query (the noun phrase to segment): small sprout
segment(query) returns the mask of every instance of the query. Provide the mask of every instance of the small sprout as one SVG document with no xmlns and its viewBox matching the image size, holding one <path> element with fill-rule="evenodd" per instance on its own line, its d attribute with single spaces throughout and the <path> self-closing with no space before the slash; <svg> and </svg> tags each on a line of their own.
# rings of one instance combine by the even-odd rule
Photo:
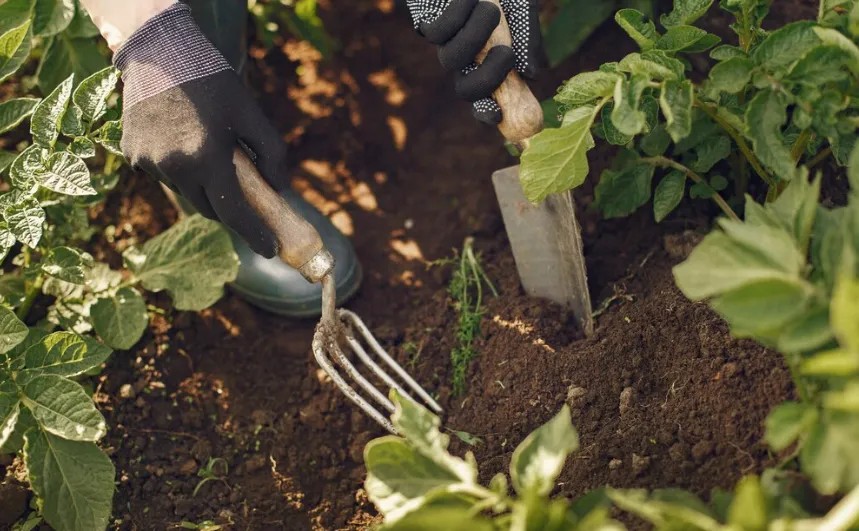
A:
<svg viewBox="0 0 859 531">
<path fill-rule="evenodd" d="M 483 439 L 481 437 L 468 433 L 469 432 L 448 429 L 448 431 L 453 434 L 462 441 L 467 444 L 471 446 L 476 446 L 483 443 Z"/>
<path fill-rule="evenodd" d="M 206 465 L 198 470 L 197 475 L 198 477 L 202 478 L 195 488 L 192 495 L 196 496 L 204 484 L 210 481 L 222 481 L 229 489 L 229 485 L 226 480 L 229 468 L 226 460 L 219 457 L 217 458 L 209 458 Z M 222 472 L 219 474 L 215 469 L 218 464 L 222 464 Z"/>
</svg>

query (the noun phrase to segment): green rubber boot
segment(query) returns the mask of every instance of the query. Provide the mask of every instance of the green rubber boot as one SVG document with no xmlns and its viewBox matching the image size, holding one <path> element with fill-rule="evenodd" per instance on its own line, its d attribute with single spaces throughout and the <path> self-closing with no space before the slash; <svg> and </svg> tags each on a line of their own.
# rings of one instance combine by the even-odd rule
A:
<svg viewBox="0 0 859 531">
<path fill-rule="evenodd" d="M 246 243 L 233 231 L 229 231 L 241 264 L 238 275 L 231 289 L 253 305 L 276 314 L 292 317 L 312 317 L 320 315 L 322 292 L 320 284 L 311 284 L 296 270 L 285 264 L 278 258 L 266 259 L 252 251 Z M 247 54 L 247 26 L 248 18 L 246 2 L 233 0 L 185 0 L 191 6 L 195 18 L 202 30 L 240 75 L 244 70 Z M 351 242 L 320 212 L 290 189 L 281 191 L 282 195 L 296 211 L 317 229 L 326 247 L 334 257 L 336 263 L 334 272 L 339 306 L 358 291 L 362 277 L 362 270 Z M 180 196 L 172 193 L 165 187 L 166 191 L 178 208 L 187 214 L 196 213 L 195 209 Z"/>
</svg>

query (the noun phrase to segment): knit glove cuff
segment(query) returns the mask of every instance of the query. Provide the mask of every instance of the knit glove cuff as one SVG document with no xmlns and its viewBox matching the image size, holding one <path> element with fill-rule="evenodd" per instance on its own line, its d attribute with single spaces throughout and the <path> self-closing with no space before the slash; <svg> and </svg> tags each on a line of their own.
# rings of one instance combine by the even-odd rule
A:
<svg viewBox="0 0 859 531">
<path fill-rule="evenodd" d="M 115 54 L 113 60 L 115 66 L 121 71 L 124 85 L 123 104 L 126 110 L 141 101 L 184 83 L 231 69 L 227 61 L 205 36 L 192 18 L 190 6 L 178 2 L 152 18 L 134 32 Z"/>
</svg>

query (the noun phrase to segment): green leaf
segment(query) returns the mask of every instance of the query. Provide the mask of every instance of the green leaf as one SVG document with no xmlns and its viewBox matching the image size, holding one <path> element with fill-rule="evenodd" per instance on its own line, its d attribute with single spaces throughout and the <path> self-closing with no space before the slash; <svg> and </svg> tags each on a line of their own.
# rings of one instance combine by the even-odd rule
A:
<svg viewBox="0 0 859 531">
<path fill-rule="evenodd" d="M 47 160 L 43 171 L 36 173 L 36 178 L 43 187 L 61 194 L 72 196 L 94 195 L 97 193 L 91 183 L 89 170 L 84 161 L 77 155 L 70 152 L 64 151 L 53 153 Z"/>
<path fill-rule="evenodd" d="M 745 531 L 763 531 L 767 529 L 769 521 L 767 510 L 767 502 L 759 478 L 755 476 L 747 476 L 740 480 L 736 488 L 733 502 L 729 508 L 728 519 L 729 524 Z"/>
<path fill-rule="evenodd" d="M 605 218 L 624 217 L 634 212 L 648 201 L 651 195 L 651 183 L 654 172 L 653 166 L 646 164 L 637 164 L 620 171 L 605 170 L 602 174 L 595 190 L 595 199 L 594 206 L 602 211 Z"/>
<path fill-rule="evenodd" d="M 0 450 L 6 444 L 15 429 L 20 412 L 20 402 L 17 385 L 10 380 L 0 381 Z"/>
<path fill-rule="evenodd" d="M 692 165 L 692 169 L 700 174 L 708 174 L 714 165 L 730 156 L 733 147 L 730 140 L 727 136 L 721 135 L 717 137 L 699 145 L 695 150 L 697 160 Z M 726 186 L 718 186 L 711 182 L 711 185 L 717 190 L 722 190 Z M 716 175 L 712 179 L 714 180 L 718 178 L 724 180 L 724 177 Z M 726 180 L 724 185 L 727 185 Z"/>
<path fill-rule="evenodd" d="M 43 338 L 37 343 L 29 347 L 24 353 L 25 365 L 29 373 L 48 374 L 63 376 L 67 377 L 76 376 L 99 366 L 110 356 L 112 350 L 96 340 L 78 335 L 70 332 L 56 332 Z"/>
<path fill-rule="evenodd" d="M 754 63 L 749 59 L 745 57 L 733 57 L 717 64 L 711 69 L 709 77 L 712 84 L 715 89 L 732 94 L 736 94 L 744 89 L 750 81 L 754 67 Z"/>
<path fill-rule="evenodd" d="M 735 337 L 753 337 L 785 326 L 805 312 L 811 301 L 808 287 L 799 282 L 771 279 L 748 284 L 724 294 L 711 301 L 711 307 L 728 322 Z"/>
<path fill-rule="evenodd" d="M 543 32 L 543 44 L 550 66 L 556 66 L 569 56 L 576 52 L 589 36 L 593 34 L 611 15 L 614 7 L 611 3 L 603 2 L 569 2 L 561 5 L 554 17 Z"/>
<path fill-rule="evenodd" d="M 633 75 L 628 82 L 620 79 L 615 87 L 613 107 L 610 121 L 621 135 L 633 136 L 645 130 L 647 117 L 641 108 L 641 97 L 649 81 L 644 75 Z"/>
<path fill-rule="evenodd" d="M 668 133 L 676 143 L 690 135 L 692 128 L 692 110 L 694 98 L 694 88 L 690 81 L 679 82 L 675 81 L 665 81 L 660 96 L 660 105 L 666 120 Z"/>
<path fill-rule="evenodd" d="M 6 169 L 10 167 L 14 160 L 18 157 L 18 153 L 2 150 L 0 150 L 0 174 L 2 174 Z"/>
<path fill-rule="evenodd" d="M 747 135 L 751 140 L 756 154 L 761 161 L 773 170 L 780 179 L 791 180 L 796 176 L 797 170 L 789 149 L 785 144 L 782 128 L 787 121 L 787 101 L 778 93 L 767 89 L 759 92 L 748 105 L 745 116 L 747 127 Z"/>
<path fill-rule="evenodd" d="M 33 32 L 36 37 L 46 37 L 54 35 L 63 31 L 68 27 L 75 15 L 75 4 L 74 0 L 36 0 L 34 9 Z"/>
<path fill-rule="evenodd" d="M 765 425 L 766 431 L 765 440 L 775 452 L 780 452 L 786 449 L 812 428 L 818 422 L 818 410 L 812 405 L 807 403 L 791 402 L 785 402 L 775 407 L 767 417 Z"/>
<path fill-rule="evenodd" d="M 718 61 L 724 61 L 736 57 L 748 57 L 748 54 L 743 49 L 736 46 L 723 44 L 713 49 L 710 53 L 710 57 Z"/>
<path fill-rule="evenodd" d="M 531 495 L 543 497 L 551 492 L 569 454 L 577 450 L 579 446 L 578 434 L 572 425 L 569 407 L 565 404 L 561 411 L 551 420 L 530 434 L 513 452 L 510 468 L 513 486 L 521 496 Z"/>
<path fill-rule="evenodd" d="M 442 528 L 446 531 L 492 531 L 496 529 L 492 522 L 479 515 L 475 515 L 469 506 L 457 507 L 432 507 L 424 508 L 413 512 L 402 518 L 392 523 L 387 523 L 379 527 L 379 531 L 436 531 Z"/>
<path fill-rule="evenodd" d="M 473 462 L 463 460 L 450 455 L 447 451 L 450 438 L 439 430 L 440 420 L 433 413 L 409 399 L 405 399 L 392 392 L 392 400 L 396 407 L 391 421 L 405 439 L 420 453 L 436 462 L 456 475 L 464 483 L 475 483 L 477 479 L 476 470 Z"/>
<path fill-rule="evenodd" d="M 807 85 L 811 87 L 819 87 L 829 82 L 837 82 L 848 78 L 849 74 L 844 67 L 852 60 L 850 54 L 842 49 L 834 46 L 820 46 L 812 50 L 790 68 L 787 78 L 792 82 Z"/>
<path fill-rule="evenodd" d="M 95 407 L 91 399 L 80 385 L 64 377 L 54 374 L 46 374 L 33 377 L 24 385 L 22 399 L 42 429 L 66 439 L 77 441 L 98 441 L 106 432 L 105 420 Z"/>
<path fill-rule="evenodd" d="M 648 134 L 641 139 L 639 146 L 642 151 L 647 155 L 652 157 L 657 156 L 664 155 L 671 143 L 671 138 L 667 131 L 665 124 L 660 123 Z"/>
<path fill-rule="evenodd" d="M 18 70 L 22 66 L 30 52 L 32 34 L 30 21 L 26 20 L 18 26 L 10 29 L 0 36 L 0 84 L 4 81 Z"/>
<path fill-rule="evenodd" d="M 854 194 L 859 194 L 859 143 L 856 143 L 850 153 L 847 169 L 847 176 L 850 187 Z"/>
<path fill-rule="evenodd" d="M 56 247 L 48 253 L 41 265 L 42 270 L 49 275 L 64 281 L 76 284 L 84 284 L 88 270 L 92 267 L 92 258 L 89 254 L 79 250 L 68 247 Z"/>
<path fill-rule="evenodd" d="M 809 432 L 800 454 L 800 461 L 804 472 L 811 476 L 812 482 L 818 491 L 825 495 L 831 495 L 841 490 L 848 490 L 859 484 L 859 462 L 854 457 L 859 454 L 859 419 L 854 415 L 838 412 L 830 413 Z"/>
<path fill-rule="evenodd" d="M 92 139 L 96 142 L 104 147 L 110 152 L 116 155 L 123 155 L 120 144 L 122 136 L 122 120 L 111 121 L 105 122 L 104 125 L 94 132 Z"/>
<path fill-rule="evenodd" d="M 809 352 L 821 349 L 835 339 L 829 324 L 829 310 L 824 307 L 811 310 L 787 327 L 778 338 L 777 346 L 780 351 L 787 353 Z"/>
<path fill-rule="evenodd" d="M 681 202 L 685 193 L 686 174 L 680 171 L 674 170 L 663 178 L 658 185 L 654 193 L 654 216 L 656 221 L 660 222 L 666 218 Z"/>
<path fill-rule="evenodd" d="M 569 112 L 562 127 L 544 130 L 532 138 L 530 146 L 526 149 L 521 158 L 520 177 L 525 196 L 533 203 L 539 203 L 550 194 L 562 192 L 577 187 L 587 178 L 589 171 L 587 153 L 595 144 L 591 131 L 598 108 L 587 106 L 575 109 Z"/>
<path fill-rule="evenodd" d="M 36 177 L 37 172 L 43 171 L 45 164 L 44 158 L 50 151 L 41 147 L 37 144 L 33 144 L 20 153 L 13 162 L 10 168 L 10 178 L 12 183 L 19 193 L 25 196 L 30 196 L 36 193 L 39 187 L 39 183 Z"/>
<path fill-rule="evenodd" d="M 100 32 L 92 21 L 90 17 L 80 4 L 80 0 L 76 0 L 76 10 L 75 15 L 65 32 L 69 37 L 76 38 L 90 38 L 99 36 Z"/>
<path fill-rule="evenodd" d="M 633 9 L 620 9 L 615 15 L 615 20 L 620 27 L 638 44 L 642 51 L 646 51 L 652 48 L 659 37 L 654 24 L 651 20 L 645 20 L 644 14 L 637 10 Z M 576 5 L 573 1 L 569 5 Z"/>
<path fill-rule="evenodd" d="M 813 30 L 816 35 L 824 45 L 835 47 L 843 51 L 848 58 L 846 65 L 854 75 L 859 75 L 859 47 L 850 39 L 838 31 L 832 28 L 814 27 Z"/>
<path fill-rule="evenodd" d="M 130 349 L 142 336 L 148 326 L 149 320 L 145 302 L 137 290 L 129 287 L 125 287 L 106 297 L 98 299 L 89 311 L 95 331 L 112 347 L 121 350 Z"/>
<path fill-rule="evenodd" d="M 54 530 L 62 531 L 104 530 L 110 521 L 114 491 L 115 469 L 109 458 L 92 442 L 78 442 L 67 440 L 36 429 L 27 432 L 24 456 L 32 489 L 41 501 L 41 513 Z"/>
<path fill-rule="evenodd" d="M 83 122 L 81 109 L 74 105 L 70 105 L 67 109 L 61 121 L 60 130 L 64 135 L 74 137 L 81 136 L 86 134 L 86 128 Z"/>
<path fill-rule="evenodd" d="M 843 273 L 839 278 L 832 296 L 830 314 L 832 328 L 839 341 L 843 346 L 859 355 L 859 315 L 859 280 L 850 277 L 848 273 Z"/>
<path fill-rule="evenodd" d="M 99 71 L 109 66 L 109 62 L 98 48 L 97 41 L 91 38 L 72 38 L 64 32 L 54 37 L 50 38 L 36 74 L 40 90 L 44 93 L 50 92 L 72 74 L 78 79 L 82 80 Z"/>
<path fill-rule="evenodd" d="M 814 376 L 835 376 L 844 377 L 851 376 L 859 372 L 859 354 L 854 352 L 842 349 L 837 349 L 817 353 L 811 357 L 804 360 L 800 366 L 800 372 L 805 375 Z"/>
<path fill-rule="evenodd" d="M 5 210 L 4 215 L 9 226 L 11 233 L 21 242 L 32 248 L 36 248 L 42 236 L 42 225 L 45 220 L 45 212 L 36 200 L 28 198 L 20 203 L 12 205 Z"/>
<path fill-rule="evenodd" d="M 463 478 L 456 472 L 425 455 L 404 440 L 396 437 L 389 436 L 370 441 L 364 449 L 364 462 L 368 472 L 365 485 L 368 496 L 387 522 L 395 522 L 404 516 L 430 502 L 433 498 L 448 492 L 452 487 L 463 484 Z M 470 480 L 466 484 L 474 484 Z"/>
<path fill-rule="evenodd" d="M 74 79 L 72 75 L 61 83 L 44 99 L 38 105 L 33 112 L 30 130 L 35 142 L 47 148 L 53 148 L 57 140 L 60 128 L 60 122 L 67 108 L 71 96 Z"/>
<path fill-rule="evenodd" d="M 17 127 L 20 123 L 31 115 L 36 106 L 41 101 L 37 98 L 15 98 L 0 103 L 0 134 L 7 132 Z"/>
<path fill-rule="evenodd" d="M 663 15 L 660 19 L 661 24 L 668 28 L 680 25 L 689 25 L 693 23 L 704 15 L 713 3 L 713 0 L 675 0 L 673 12 Z"/>
<path fill-rule="evenodd" d="M 617 67 L 619 71 L 639 75 L 658 80 L 676 80 L 680 78 L 674 62 L 668 61 L 661 51 L 652 51 L 641 54 L 635 53 L 628 55 L 621 60 Z"/>
<path fill-rule="evenodd" d="M 0 301 L 14 308 L 20 305 L 23 301 L 25 297 L 25 289 L 24 280 L 20 275 L 7 273 L 0 276 Z"/>
<path fill-rule="evenodd" d="M 655 49 L 670 52 L 698 52 L 706 50 L 719 43 L 719 38 L 710 34 L 706 31 L 693 26 L 679 25 L 670 28 L 655 44 Z"/>
<path fill-rule="evenodd" d="M 714 518 L 709 508 L 696 497 L 690 493 L 674 489 L 666 489 L 654 491 L 652 495 L 642 489 L 619 491 L 621 490 L 607 489 L 607 494 L 620 509 L 630 512 L 653 524 L 659 529 L 679 529 L 713 530 L 720 529 L 720 525 Z"/>
<path fill-rule="evenodd" d="M 19 344 L 27 337 L 28 329 L 26 325 L 17 317 L 13 311 L 4 306 L 0 306 L 0 353 L 6 353 Z"/>
<path fill-rule="evenodd" d="M 96 153 L 96 146 L 94 142 L 88 138 L 80 136 L 82 137 L 76 137 L 68 147 L 69 152 L 83 159 L 95 157 Z"/>
<path fill-rule="evenodd" d="M 195 214 L 183 220 L 163 233 L 150 240 L 139 249 L 133 248 L 126 251 L 123 256 L 127 266 L 148 290 L 156 292 L 164 290 L 170 291 L 177 310 L 202 310 L 213 304 L 223 295 L 225 283 L 234 281 L 238 270 L 238 261 L 229 236 L 221 225 Z"/>
<path fill-rule="evenodd" d="M 87 123 L 93 123 L 103 116 L 107 109 L 108 98 L 113 91 L 119 78 L 120 72 L 115 68 L 111 66 L 95 73 L 81 82 L 74 92 L 72 100 L 82 113 L 82 120 Z"/>
<path fill-rule="evenodd" d="M 813 48 L 821 44 L 821 40 L 814 32 L 815 23 L 808 21 L 801 21 L 786 25 L 773 32 L 758 46 L 751 52 L 751 58 L 758 64 L 770 71 L 777 72 L 782 71 L 805 55 Z"/>
<path fill-rule="evenodd" d="M 600 124 L 603 129 L 603 135 L 608 142 L 614 145 L 624 146 L 632 140 L 633 135 L 625 135 L 619 131 L 614 125 L 611 118 L 612 113 L 614 109 L 614 102 L 610 102 L 601 110 L 601 120 Z"/>
<path fill-rule="evenodd" d="M 685 296 L 695 301 L 719 295 L 750 284 L 765 280 L 779 280 L 794 281 L 798 276 L 801 265 L 796 260 L 797 252 L 789 235 L 779 230 L 763 227 L 755 227 L 749 234 L 756 242 L 743 241 L 739 243 L 723 232 L 712 232 L 694 249 L 687 260 L 674 268 L 674 275 L 678 286 Z M 788 254 L 778 257 L 778 253 L 783 251 Z M 777 262 L 773 262 L 773 253 L 777 256 Z M 788 259 L 792 254 L 795 259 Z"/>
<path fill-rule="evenodd" d="M 618 73 L 597 71 L 580 73 L 564 83 L 555 97 L 555 101 L 571 107 L 579 107 L 613 94 L 617 81 L 622 78 Z"/>
<path fill-rule="evenodd" d="M 846 384 L 843 390 L 839 391 L 834 391 L 826 393 L 824 400 L 824 407 L 830 410 L 843 411 L 853 413 L 859 413 L 859 381 L 853 380 Z"/>
</svg>

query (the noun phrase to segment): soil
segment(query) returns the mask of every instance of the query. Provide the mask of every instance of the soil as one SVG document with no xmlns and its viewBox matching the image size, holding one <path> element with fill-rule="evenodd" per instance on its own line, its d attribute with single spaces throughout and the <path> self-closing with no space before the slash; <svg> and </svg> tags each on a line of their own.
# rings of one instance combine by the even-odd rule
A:
<svg viewBox="0 0 859 531">
<path fill-rule="evenodd" d="M 618 487 L 682 487 L 706 497 L 713 487 L 730 488 L 741 475 L 756 472 L 774 462 L 762 440 L 764 418 L 772 407 L 793 395 L 790 378 L 778 355 L 751 342 L 731 340 L 725 323 L 702 304 L 689 303 L 674 286 L 671 271 L 708 229 L 712 211 L 686 207 L 658 226 L 647 208 L 625 220 L 603 220 L 590 208 L 594 182 L 577 190 L 592 295 L 601 312 L 594 337 L 583 340 L 565 309 L 523 295 L 490 182 L 492 171 L 516 162 L 507 155 L 496 132 L 472 122 L 468 106 L 454 98 L 451 79 L 439 70 L 434 50 L 421 40 L 391 0 L 358 0 L 331 5 L 321 1 L 324 23 L 341 45 L 327 61 L 305 45 L 288 40 L 269 52 L 254 50 L 250 81 L 290 145 L 297 189 L 351 236 L 367 273 L 360 294 L 347 306 L 363 317 L 386 347 L 429 389 L 437 391 L 446 410 L 445 426 L 479 436 L 484 441 L 473 449 L 454 438 L 454 451 L 474 450 L 484 479 L 506 469 L 514 446 L 568 403 L 582 444 L 562 473 L 558 493 L 569 497 L 609 484 Z M 363 490 L 362 446 L 383 432 L 346 401 L 314 363 L 309 349 L 315 321 L 275 318 L 230 295 L 202 314 L 174 312 L 164 294 L 148 300 L 165 311 L 154 316 L 152 330 L 129 352 L 117 353 L 96 382 L 96 398 L 112 429 L 103 444 L 116 463 L 115 529 L 162 530 L 209 519 L 236 530 L 364 529 L 379 519 Z M 471 235 L 500 296 L 489 297 L 465 396 L 451 397 L 449 352 L 455 345 L 456 318 L 446 291 L 447 270 L 426 267 L 426 261 L 448 256 Z M 97 240 L 97 258 L 119 265 L 119 252 L 131 243 L 149 238 L 173 223 L 177 215 L 158 187 L 145 176 L 131 176 L 98 216 L 118 228 L 114 241 Z M 588 41 L 585 51 L 544 75 L 534 90 L 548 98 L 561 80 L 632 51 L 630 40 L 610 23 Z M 26 497 L 11 478 L 19 464 L 4 460 L 10 477 L 0 490 L 1 513 L 24 512 Z M 775 20 L 814 17 L 811 1 L 774 2 Z M 600 147 L 591 157 L 593 182 L 612 157 L 611 151 Z M 198 472 L 212 457 L 215 479 L 200 486 Z"/>
</svg>

